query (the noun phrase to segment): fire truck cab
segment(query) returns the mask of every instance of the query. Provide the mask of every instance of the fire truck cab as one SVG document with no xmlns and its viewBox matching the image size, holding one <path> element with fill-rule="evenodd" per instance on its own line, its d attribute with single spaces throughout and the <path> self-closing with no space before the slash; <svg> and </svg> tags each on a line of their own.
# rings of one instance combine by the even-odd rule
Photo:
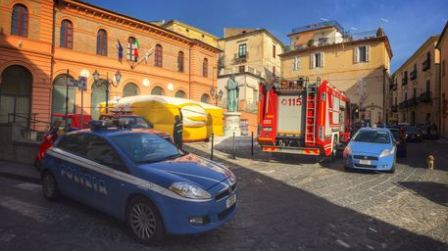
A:
<svg viewBox="0 0 448 251">
<path fill-rule="evenodd" d="M 260 91 L 260 96 L 258 120 L 259 124 L 258 141 L 263 151 L 268 152 L 280 152 L 309 155 L 330 157 L 332 159 L 336 158 L 337 149 L 344 146 L 350 140 L 350 104 L 345 93 L 332 86 L 326 81 L 318 81 L 311 83 L 308 79 L 300 78 L 295 81 L 283 81 L 279 84 L 260 83 L 259 87 Z"/>
</svg>

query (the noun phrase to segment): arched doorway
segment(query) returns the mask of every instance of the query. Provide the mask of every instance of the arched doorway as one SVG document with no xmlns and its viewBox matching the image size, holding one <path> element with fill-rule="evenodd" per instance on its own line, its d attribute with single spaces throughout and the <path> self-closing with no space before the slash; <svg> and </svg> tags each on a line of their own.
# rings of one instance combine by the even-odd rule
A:
<svg viewBox="0 0 448 251">
<path fill-rule="evenodd" d="M 207 103 L 210 103 L 210 96 L 207 94 L 203 94 L 201 97 L 201 102 L 209 104 Z"/>
<path fill-rule="evenodd" d="M 8 115 L 10 118 L 9 122 L 15 121 L 16 122 L 21 122 L 28 123 L 28 118 L 30 118 L 31 102 L 31 98 L 33 78 L 31 72 L 25 67 L 17 65 L 13 65 L 6 68 L 1 74 L 0 93 L 0 123 L 8 123 Z"/>
<path fill-rule="evenodd" d="M 135 96 L 139 94 L 139 91 L 137 85 L 131 82 L 131 83 L 126 84 L 123 89 L 123 97 L 134 96 Z"/>
<path fill-rule="evenodd" d="M 161 87 L 157 86 L 153 88 L 151 92 L 152 95 L 164 95 L 164 91 Z"/>
<path fill-rule="evenodd" d="M 186 98 L 186 93 L 184 91 L 180 90 L 179 90 L 175 93 L 175 97 L 180 98 Z"/>
<path fill-rule="evenodd" d="M 107 81 L 103 79 L 99 79 L 97 84 L 93 83 L 92 85 L 91 92 L 91 113 L 92 119 L 98 119 L 100 114 L 99 108 L 99 104 L 106 101 L 106 86 L 105 82 L 104 84 L 100 83 L 100 81 Z"/>
<path fill-rule="evenodd" d="M 67 94 L 67 79 L 73 79 L 72 77 L 65 74 L 60 74 L 62 75 L 57 76 L 53 83 L 52 100 L 52 113 L 53 115 L 52 120 L 55 120 L 54 114 L 65 114 L 67 106 L 66 98 Z M 76 99 L 76 88 L 69 85 L 68 90 L 68 113 L 75 113 L 76 111 L 75 105 Z"/>
</svg>

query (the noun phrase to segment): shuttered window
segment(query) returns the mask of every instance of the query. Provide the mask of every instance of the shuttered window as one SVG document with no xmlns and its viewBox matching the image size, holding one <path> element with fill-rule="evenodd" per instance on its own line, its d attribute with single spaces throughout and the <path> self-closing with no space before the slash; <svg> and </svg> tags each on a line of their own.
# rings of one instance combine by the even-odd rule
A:
<svg viewBox="0 0 448 251">
<path fill-rule="evenodd" d="M 63 20 L 61 23 L 60 36 L 60 46 L 61 48 L 65 48 L 72 49 L 73 47 L 73 26 L 71 21 L 67 20 Z"/>
<path fill-rule="evenodd" d="M 27 37 L 28 33 L 28 20 L 29 22 L 28 12 L 27 8 L 23 5 L 19 4 L 15 4 L 13 8 L 11 20 L 11 34 L 14 35 L 25 37 Z"/>
</svg>

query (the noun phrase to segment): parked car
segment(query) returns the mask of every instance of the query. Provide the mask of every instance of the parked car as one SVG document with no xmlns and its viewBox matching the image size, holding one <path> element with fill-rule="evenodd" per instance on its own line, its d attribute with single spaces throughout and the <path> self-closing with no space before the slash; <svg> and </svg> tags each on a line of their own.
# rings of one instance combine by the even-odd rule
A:
<svg viewBox="0 0 448 251">
<path fill-rule="evenodd" d="M 128 128 L 129 127 L 134 129 L 136 128 L 145 129 L 154 134 L 156 134 L 161 137 L 171 142 L 172 142 L 172 139 L 170 135 L 164 132 L 153 129 L 153 124 L 141 116 L 131 114 L 123 113 L 114 113 L 112 114 L 103 114 L 100 116 L 100 120 L 111 121 L 112 124 L 117 125 L 120 123 L 126 123 Z"/>
<path fill-rule="evenodd" d="M 97 123 L 92 129 L 70 132 L 59 138 L 53 147 L 48 150 L 43 161 L 42 177 L 43 195 L 47 200 L 55 200 L 61 195 L 72 198 L 126 222 L 137 239 L 146 243 L 150 243 L 161 240 L 165 234 L 195 234 L 215 229 L 229 221 L 236 214 L 237 186 L 235 175 L 223 165 L 177 149 L 174 145 L 143 129 L 128 129 L 106 128 Z"/>
<path fill-rule="evenodd" d="M 343 152 L 344 163 L 346 170 L 357 169 L 371 170 L 393 172 L 395 171 L 396 151 L 396 147 L 391 132 L 386 128 L 361 128 L 353 137 Z"/>
<path fill-rule="evenodd" d="M 406 138 L 402 136 L 400 132 L 400 129 L 396 128 L 392 128 L 388 129 L 390 130 L 394 138 L 397 149 L 397 154 L 396 152 L 397 157 L 406 157 L 407 155 L 407 144 L 405 139 Z"/>
<path fill-rule="evenodd" d="M 407 126 L 405 127 L 406 133 L 406 138 L 408 142 L 421 142 L 423 141 L 422 137 L 422 133 L 421 129 L 420 129 L 415 126 Z"/>
</svg>

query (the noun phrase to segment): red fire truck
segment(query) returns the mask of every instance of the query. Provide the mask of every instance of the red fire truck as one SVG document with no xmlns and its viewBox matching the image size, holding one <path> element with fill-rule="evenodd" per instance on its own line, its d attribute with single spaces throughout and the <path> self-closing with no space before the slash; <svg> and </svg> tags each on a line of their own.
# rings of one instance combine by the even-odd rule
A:
<svg viewBox="0 0 448 251">
<path fill-rule="evenodd" d="M 295 81 L 283 81 L 279 84 L 260 83 L 260 96 L 258 120 L 259 124 L 259 132 L 258 141 L 263 151 L 268 152 L 281 152 L 328 157 L 332 159 L 336 157 L 337 149 L 344 146 L 350 140 L 350 106 L 349 101 L 344 92 L 340 91 L 326 81 L 318 80 L 311 84 L 308 79 L 300 78 Z"/>
</svg>

